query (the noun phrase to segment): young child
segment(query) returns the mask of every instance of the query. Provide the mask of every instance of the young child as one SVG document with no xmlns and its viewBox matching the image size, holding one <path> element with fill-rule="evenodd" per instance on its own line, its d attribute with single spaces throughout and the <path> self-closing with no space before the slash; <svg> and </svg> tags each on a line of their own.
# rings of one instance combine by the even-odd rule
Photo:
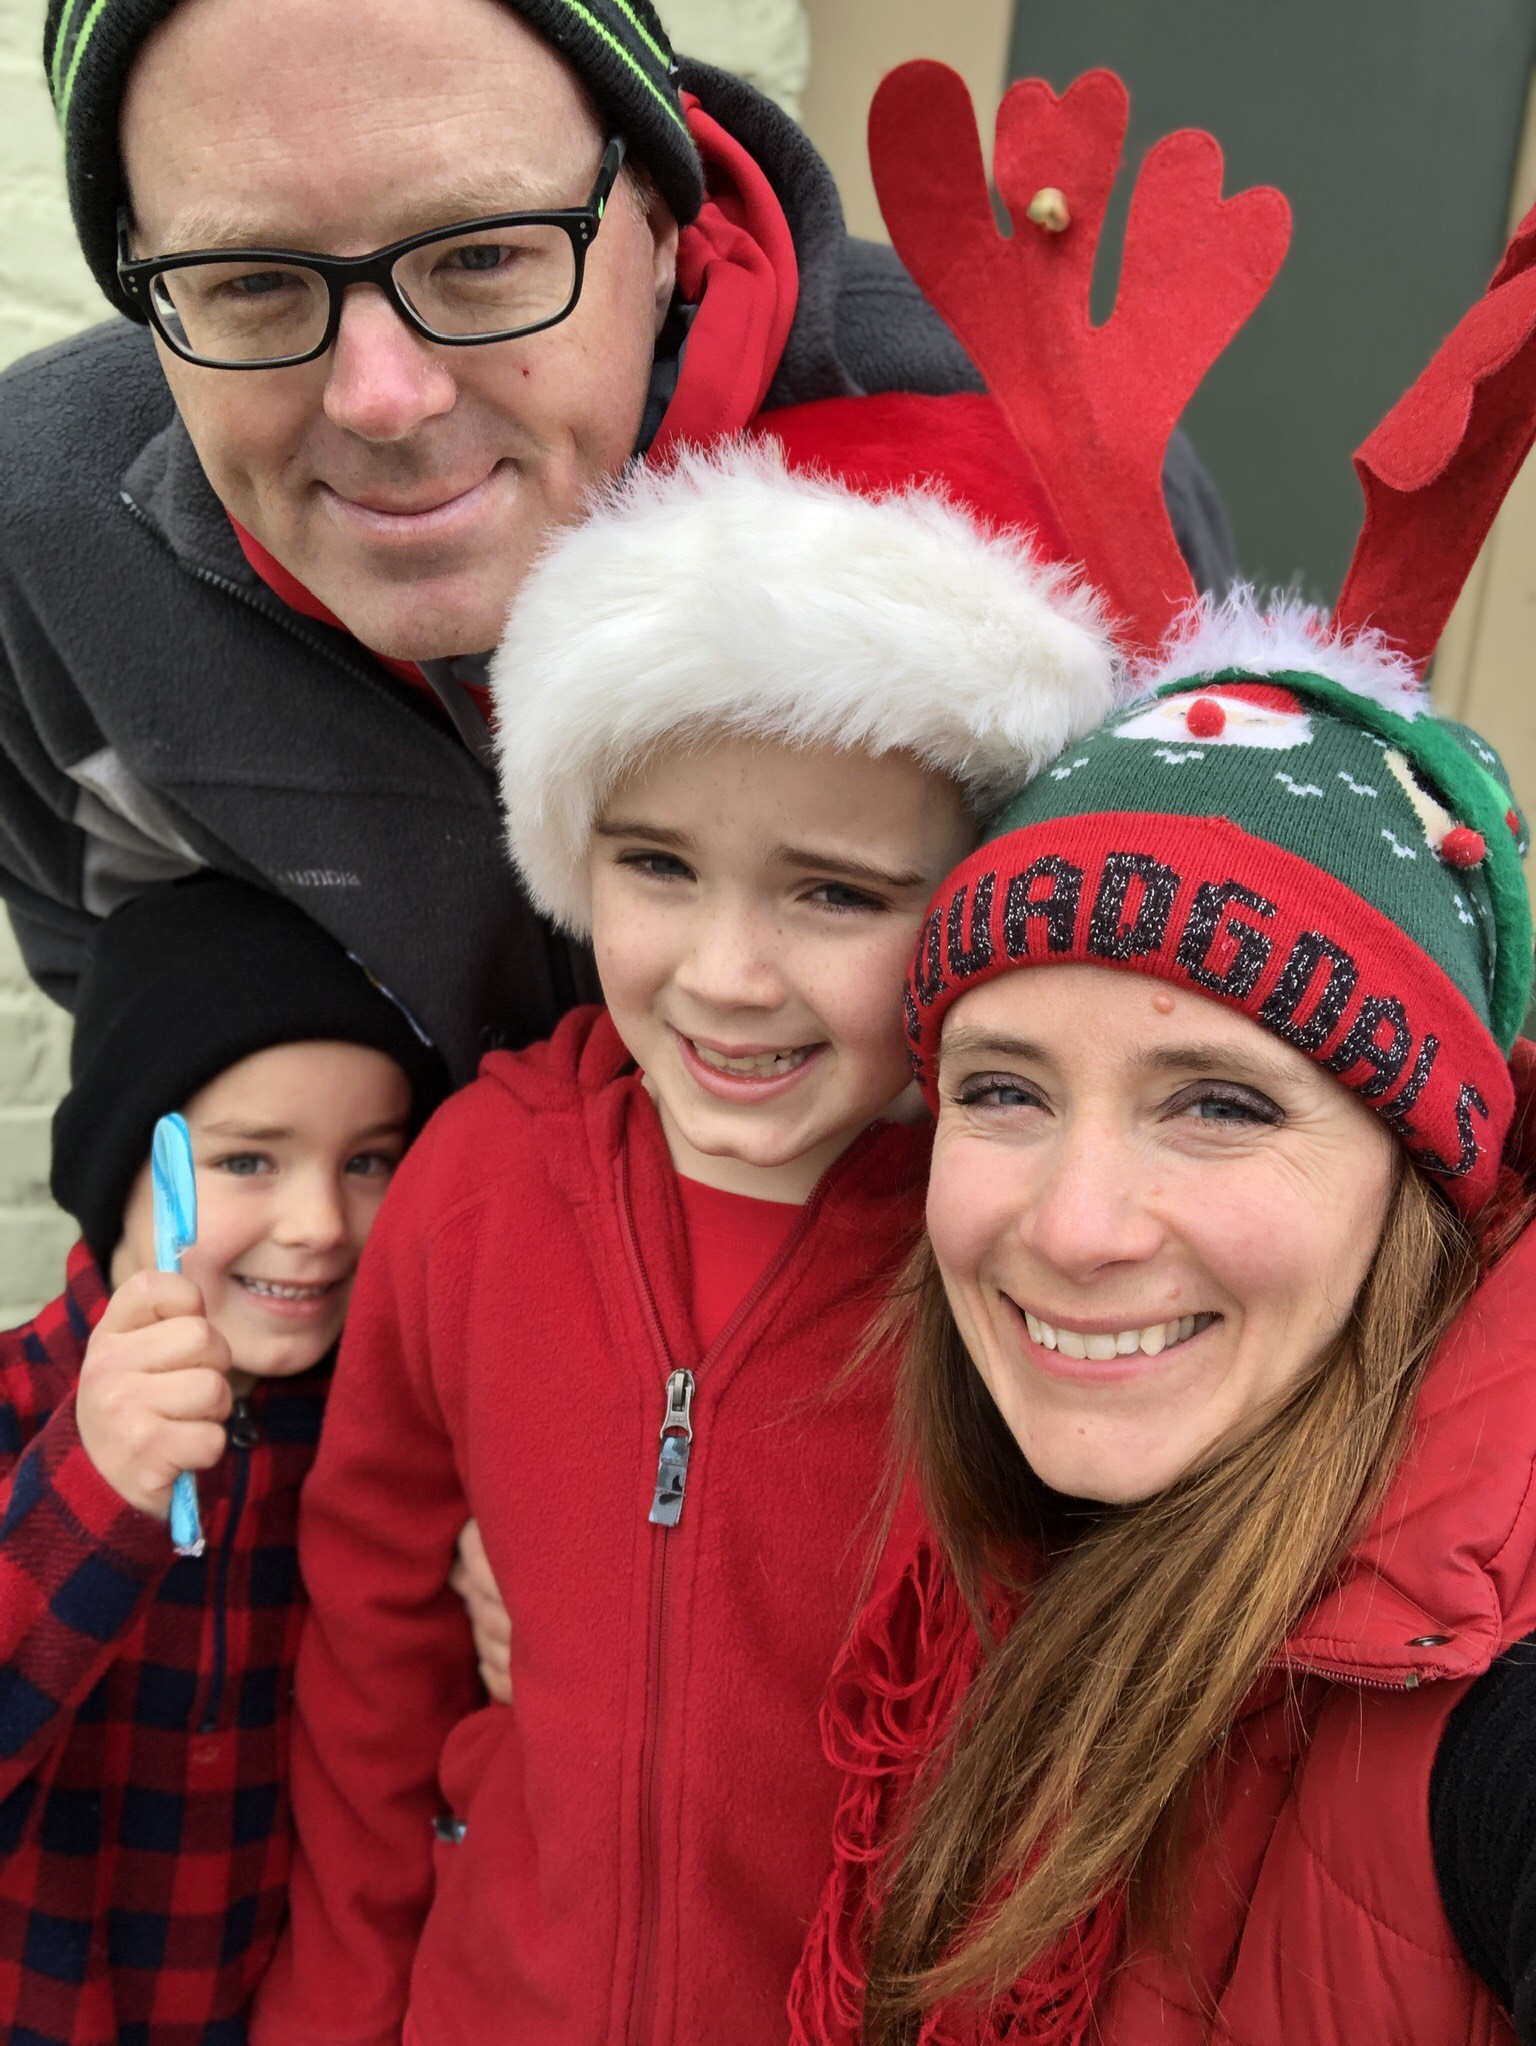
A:
<svg viewBox="0 0 1536 2046">
<path fill-rule="evenodd" d="M 138 898 L 101 925 L 76 1015 L 71 1088 L 54 1121 L 53 1189 L 82 1227 L 61 1298 L 0 1340 L 0 2030 L 11 2046 L 211 2046 L 244 2038 L 244 2010 L 281 1921 L 286 1889 L 285 1747 L 300 1598 L 293 1551 L 298 1489 L 314 1455 L 329 1372 L 319 1369 L 340 1333 L 359 1254 L 406 1142 L 445 1090 L 441 1063 L 397 1005 L 321 930 L 288 904 L 237 882 L 207 876 Z M 198 1235 L 177 1276 L 154 1271 L 149 1147 L 156 1118 L 178 1108 L 188 1117 L 197 1169 Z M 175 1559 L 166 1525 L 174 1475 L 199 1471 L 205 1554 Z"/>
<path fill-rule="evenodd" d="M 1112 699 L 1109 643 L 1067 574 L 928 492 L 861 495 L 757 448 L 638 475 L 547 556 L 520 599 L 494 673 L 509 844 L 536 903 L 593 942 L 608 1008 L 575 1012 L 546 1046 L 487 1058 L 478 1081 L 442 1111 L 398 1180 L 364 1264 L 301 1537 L 313 1608 L 301 1652 L 293 1784 L 299 1842 L 289 1931 L 255 2007 L 262 2046 L 414 2046 L 779 2039 L 793 1961 L 828 1865 L 833 1774 L 817 1749 L 816 1710 L 860 1581 L 859 1527 L 877 1491 L 890 1397 L 882 1381 L 839 1382 L 866 1321 L 919 1223 L 928 1131 L 909 1122 L 900 994 L 905 959 L 930 888 L 985 810 Z M 475 1514 L 512 1622 L 512 1705 L 481 1707 L 466 1669 L 464 1612 L 445 1583 L 465 1512 Z"/>
</svg>

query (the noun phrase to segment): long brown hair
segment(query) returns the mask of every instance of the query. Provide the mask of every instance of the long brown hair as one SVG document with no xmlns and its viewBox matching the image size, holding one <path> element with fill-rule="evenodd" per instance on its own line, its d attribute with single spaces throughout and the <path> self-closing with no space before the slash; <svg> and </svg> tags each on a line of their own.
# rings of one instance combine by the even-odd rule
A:
<svg viewBox="0 0 1536 2046">
<path fill-rule="evenodd" d="M 917 2037 L 921 2014 L 943 2000 L 996 1997 L 1110 1892 L 1128 1885 L 1133 1911 L 1169 1933 L 1166 1899 L 1196 1781 L 1234 1715 L 1380 1499 L 1408 1439 L 1413 1398 L 1432 1349 L 1475 1283 L 1476 1259 L 1468 1230 L 1413 1169 L 1401 1171 L 1377 1251 L 1347 1324 L 1319 1365 L 1256 1432 L 1145 1503 L 1100 1511 L 1067 1532 L 1020 1454 L 962 1345 L 930 1249 L 920 1246 L 910 1270 L 897 1407 L 898 1451 L 915 1471 L 932 1524 L 984 1635 L 984 1586 L 1020 1548 L 1045 1562 L 1017 1622 L 987 1655 L 951 1735 L 918 1781 L 886 1853 L 867 1979 L 864 2037 L 874 2046 L 901 2046 Z"/>
</svg>

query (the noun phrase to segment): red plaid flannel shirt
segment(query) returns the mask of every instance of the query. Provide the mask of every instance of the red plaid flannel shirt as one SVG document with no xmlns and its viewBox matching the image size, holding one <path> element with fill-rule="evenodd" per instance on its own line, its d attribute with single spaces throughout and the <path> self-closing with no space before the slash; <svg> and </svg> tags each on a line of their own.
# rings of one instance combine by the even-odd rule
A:
<svg viewBox="0 0 1536 2046">
<path fill-rule="evenodd" d="M 201 1559 L 173 1559 L 165 1525 L 129 1507 L 94 1469 L 77 1434 L 74 1389 L 88 1337 L 109 1297 L 102 1270 L 82 1244 L 70 1254 L 65 1293 L 24 1327 L 0 1335 L 0 2037 L 13 2046 L 232 2046 L 245 2040 L 245 2006 L 265 1967 L 285 1910 L 289 1836 L 286 1790 L 287 1729 L 302 1598 L 294 1555 L 298 1492 L 318 1440 L 328 1373 L 260 1384 L 231 1420 L 231 1448 L 200 1484 L 207 1550 Z"/>
</svg>

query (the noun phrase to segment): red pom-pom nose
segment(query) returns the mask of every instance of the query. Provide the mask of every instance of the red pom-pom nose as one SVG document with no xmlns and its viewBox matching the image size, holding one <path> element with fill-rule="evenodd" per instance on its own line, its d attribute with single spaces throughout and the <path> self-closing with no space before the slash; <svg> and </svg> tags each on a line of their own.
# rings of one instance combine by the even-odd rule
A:
<svg viewBox="0 0 1536 2046">
<path fill-rule="evenodd" d="M 1439 847 L 1440 856 L 1449 865 L 1459 868 L 1471 868 L 1481 864 L 1486 852 L 1485 840 L 1480 833 L 1466 826 L 1457 826 L 1446 834 Z"/>
<path fill-rule="evenodd" d="M 1197 697 L 1188 707 L 1185 715 L 1187 728 L 1192 737 L 1202 739 L 1215 739 L 1223 733 L 1227 720 L 1226 710 L 1218 701 L 1209 697 Z"/>
</svg>

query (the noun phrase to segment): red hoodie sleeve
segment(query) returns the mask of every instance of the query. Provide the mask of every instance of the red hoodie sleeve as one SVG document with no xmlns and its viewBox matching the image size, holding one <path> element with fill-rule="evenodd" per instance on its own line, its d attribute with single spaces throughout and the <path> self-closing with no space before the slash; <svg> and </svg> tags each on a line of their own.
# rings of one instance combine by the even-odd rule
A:
<svg viewBox="0 0 1536 2046">
<path fill-rule="evenodd" d="M 465 1293 L 455 1269 L 437 1269 L 426 1235 L 429 1134 L 403 1168 L 380 1214 L 359 1271 L 318 1455 L 301 1508 L 299 1556 L 311 1604 L 298 1658 L 291 1782 L 296 1835 L 289 1924 L 252 2015 L 251 2046 L 399 2046 L 415 1949 L 432 1896 L 438 1762 L 447 1734 L 481 1702 L 469 1622 L 446 1580 L 467 1511 L 434 1381 L 432 1358 L 455 1355 L 452 1314 Z M 443 1267 L 457 1267 L 455 1238 L 447 1232 Z"/>
</svg>

